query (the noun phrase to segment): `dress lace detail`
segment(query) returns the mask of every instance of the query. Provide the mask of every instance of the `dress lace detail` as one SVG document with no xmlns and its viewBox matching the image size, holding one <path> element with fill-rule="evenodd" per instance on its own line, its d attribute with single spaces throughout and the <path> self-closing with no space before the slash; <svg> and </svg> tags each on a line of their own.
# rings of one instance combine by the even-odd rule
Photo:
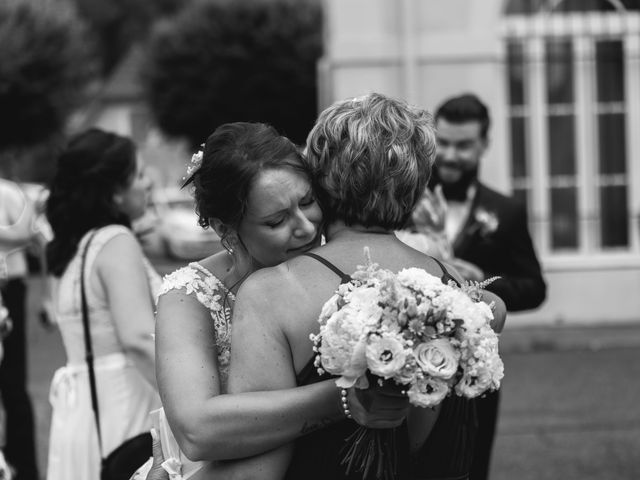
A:
<svg viewBox="0 0 640 480">
<path fill-rule="evenodd" d="M 179 269 L 165 276 L 163 280 L 159 295 L 162 295 L 172 290 L 184 290 L 187 295 L 194 295 L 203 306 L 209 310 L 213 321 L 216 337 L 216 343 L 222 388 L 225 389 L 230 359 L 232 306 L 235 301 L 235 295 L 228 290 L 220 280 L 208 270 L 197 262 L 192 262 L 187 266 Z"/>
</svg>

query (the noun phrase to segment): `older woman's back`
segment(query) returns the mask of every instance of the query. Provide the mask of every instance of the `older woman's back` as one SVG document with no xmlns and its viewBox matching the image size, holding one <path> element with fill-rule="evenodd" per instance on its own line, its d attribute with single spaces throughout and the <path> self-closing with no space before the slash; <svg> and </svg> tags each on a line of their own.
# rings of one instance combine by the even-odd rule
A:
<svg viewBox="0 0 640 480">
<path fill-rule="evenodd" d="M 325 215 L 327 244 L 313 251 L 321 259 L 302 256 L 288 261 L 277 267 L 259 271 L 245 282 L 236 299 L 229 392 L 268 390 L 315 382 L 319 379 L 313 367 L 313 351 L 309 336 L 319 331 L 318 319 L 324 304 L 356 268 L 365 262 L 364 249 L 368 246 L 372 261 L 393 272 L 406 268 L 416 267 L 449 281 L 447 269 L 433 259 L 409 247 L 396 238 L 393 232 L 405 224 L 426 186 L 435 152 L 435 135 L 430 115 L 425 111 L 379 94 L 371 94 L 364 97 L 336 103 L 321 113 L 307 140 L 306 158 L 313 175 L 315 192 Z M 394 431 L 398 469 L 394 478 L 466 478 L 473 438 L 473 406 L 466 404 L 442 409 L 453 414 L 446 416 L 447 428 L 436 428 L 423 408 L 416 418 L 413 411 L 408 425 L 412 435 L 402 426 Z M 319 432 L 317 425 L 309 426 L 310 433 L 293 447 L 284 448 L 245 463 L 244 468 L 260 478 L 362 478 L 362 473 L 348 476 L 341 464 L 341 448 L 347 434 L 355 430 L 356 424 L 346 420 Z M 416 465 L 420 468 L 413 471 L 409 450 L 421 451 L 426 445 L 425 440 L 431 431 L 440 433 L 435 443 L 447 444 L 446 455 Z M 504 319 L 502 302 L 495 296 L 500 310 L 498 328 Z"/>
<path fill-rule="evenodd" d="M 340 272 L 346 277 L 365 261 L 364 248 L 368 246 L 372 261 L 392 271 L 413 267 L 423 268 L 429 273 L 447 280 L 449 273 L 435 260 L 403 244 L 391 233 L 375 233 L 354 232 L 348 229 L 335 233 L 327 244 L 312 251 L 335 268 L 304 254 L 277 267 L 261 271 L 247 281 L 240 296 L 252 304 L 258 304 L 269 297 L 269 310 L 263 309 L 259 324 L 242 322 L 243 318 L 234 325 L 234 337 L 243 338 L 246 346 L 244 360 L 232 360 L 232 380 L 234 369 L 256 368 L 256 362 L 250 367 L 244 362 L 251 362 L 246 352 L 250 351 L 260 360 L 262 350 L 272 348 L 265 337 L 276 338 L 276 342 L 285 342 L 290 349 L 293 368 L 289 373 L 297 386 L 312 384 L 330 377 L 318 375 L 309 335 L 318 333 L 320 312 L 325 302 L 336 290 L 343 279 Z M 475 424 L 475 409 L 470 401 L 452 396 L 442 406 L 443 417 L 433 426 L 438 438 L 432 436 L 426 444 L 427 426 L 415 450 L 418 456 L 411 456 L 409 432 L 405 424 L 395 430 L 398 473 L 396 478 L 429 478 L 435 471 L 444 478 L 462 476 L 467 470 L 471 456 Z M 347 475 L 338 460 L 345 439 L 359 427 L 354 421 L 345 420 L 309 434 L 296 441 L 286 479 L 305 478 L 362 479 L 362 473 Z M 271 377 L 270 362 L 256 361 L 261 365 L 262 389 L 279 380 Z M 430 456 L 426 463 L 419 453 L 436 445 L 449 450 L 449 455 Z M 252 309 L 254 305 L 238 307 Z M 465 444 L 465 449 L 456 448 Z"/>
</svg>

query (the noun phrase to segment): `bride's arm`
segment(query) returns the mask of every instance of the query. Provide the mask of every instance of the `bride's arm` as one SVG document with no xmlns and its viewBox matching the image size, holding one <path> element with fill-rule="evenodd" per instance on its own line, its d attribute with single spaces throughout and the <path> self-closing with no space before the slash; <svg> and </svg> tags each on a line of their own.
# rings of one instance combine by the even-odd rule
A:
<svg viewBox="0 0 640 480">
<path fill-rule="evenodd" d="M 199 303 L 193 295 L 187 295 L 184 290 L 173 290 L 160 297 L 156 325 L 156 349 L 157 379 L 165 411 L 173 432 L 183 452 L 192 460 L 234 459 L 254 455 L 287 443 L 298 437 L 342 418 L 338 392 L 333 380 L 303 387 L 264 392 L 241 393 L 232 395 L 221 395 L 214 327 L 209 311 Z"/>
</svg>

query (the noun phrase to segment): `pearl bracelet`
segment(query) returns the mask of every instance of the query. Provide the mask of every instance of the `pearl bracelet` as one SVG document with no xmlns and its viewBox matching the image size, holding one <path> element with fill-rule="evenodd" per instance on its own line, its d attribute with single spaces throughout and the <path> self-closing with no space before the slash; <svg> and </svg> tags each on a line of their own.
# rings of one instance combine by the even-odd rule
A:
<svg viewBox="0 0 640 480">
<path fill-rule="evenodd" d="M 349 408 L 347 394 L 348 396 L 348 391 L 345 389 L 341 389 L 340 391 L 342 408 L 346 417 L 346 418 L 351 419 L 352 417 L 351 413 Z"/>
</svg>

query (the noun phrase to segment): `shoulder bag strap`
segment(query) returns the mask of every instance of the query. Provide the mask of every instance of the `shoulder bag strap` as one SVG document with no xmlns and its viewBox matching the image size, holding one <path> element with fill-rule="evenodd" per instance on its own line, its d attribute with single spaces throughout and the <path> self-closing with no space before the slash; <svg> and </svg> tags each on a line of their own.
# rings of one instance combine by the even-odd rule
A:
<svg viewBox="0 0 640 480">
<path fill-rule="evenodd" d="M 92 407 L 94 414 L 97 432 L 100 455 L 101 460 L 104 460 L 102 444 L 96 384 L 94 366 L 93 361 L 94 357 L 89 325 L 89 316 L 85 285 L 85 265 L 87 253 L 91 242 L 96 232 L 94 231 L 87 240 L 83 253 L 81 263 L 80 277 L 81 287 L 81 298 L 82 318 L 84 333 L 84 339 L 86 355 L 86 361 L 88 369 Z"/>
</svg>

